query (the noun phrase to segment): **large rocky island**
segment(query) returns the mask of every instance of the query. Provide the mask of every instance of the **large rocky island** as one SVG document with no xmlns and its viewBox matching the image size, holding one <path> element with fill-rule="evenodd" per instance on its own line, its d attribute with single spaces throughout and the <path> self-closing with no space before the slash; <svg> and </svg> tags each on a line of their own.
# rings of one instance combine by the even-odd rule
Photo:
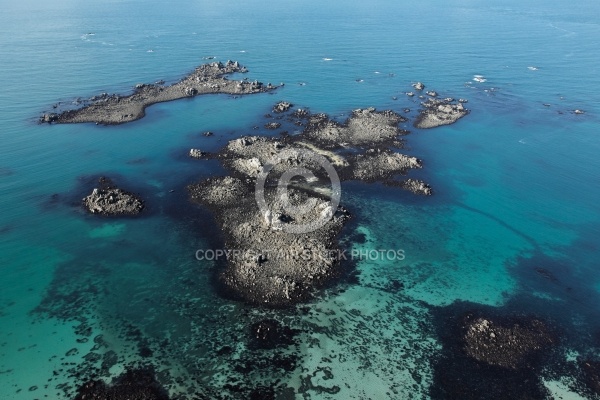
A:
<svg viewBox="0 0 600 400">
<path fill-rule="evenodd" d="M 83 106 L 77 109 L 64 111 L 59 113 L 45 113 L 40 118 L 41 123 L 77 123 L 94 122 L 100 124 L 120 124 L 137 120 L 143 117 L 145 108 L 153 104 L 206 94 L 225 94 L 242 95 L 266 92 L 278 88 L 270 84 L 265 85 L 261 82 L 244 80 L 234 81 L 228 80 L 223 76 L 234 73 L 244 73 L 248 70 L 235 61 L 227 61 L 226 63 L 216 62 L 199 66 L 190 74 L 178 82 L 168 86 L 159 83 L 151 84 L 138 84 L 132 94 L 126 96 L 103 94 L 82 102 Z"/>
<path fill-rule="evenodd" d="M 216 155 L 205 154 L 206 158 L 219 157 L 230 175 L 210 178 L 188 187 L 193 200 L 214 210 L 225 240 L 226 266 L 219 280 L 231 294 L 246 301 L 272 306 L 283 306 L 307 299 L 319 287 L 338 273 L 338 266 L 345 255 L 338 249 L 337 237 L 351 214 L 339 204 L 338 179 L 371 182 L 394 182 L 418 194 L 431 195 L 431 190 L 427 184 L 418 180 L 396 181 L 395 176 L 405 174 L 411 169 L 422 168 L 421 160 L 395 151 L 403 145 L 399 137 L 407 132 L 399 129 L 398 124 L 407 120 L 392 111 L 377 111 L 373 108 L 354 110 L 348 120 L 343 123 L 334 122 L 325 114 L 311 114 L 304 110 L 297 110 L 288 117 L 305 128 L 299 135 L 276 137 L 247 136 L 229 141 Z"/>
</svg>

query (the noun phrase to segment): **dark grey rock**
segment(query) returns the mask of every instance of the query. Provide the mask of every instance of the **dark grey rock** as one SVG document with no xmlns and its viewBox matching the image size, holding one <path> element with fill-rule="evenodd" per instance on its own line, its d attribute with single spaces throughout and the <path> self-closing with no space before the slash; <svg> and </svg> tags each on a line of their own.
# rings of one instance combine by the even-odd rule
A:
<svg viewBox="0 0 600 400">
<path fill-rule="evenodd" d="M 276 113 L 282 113 L 288 111 L 294 105 L 288 102 L 282 101 L 278 103 L 273 107 L 273 112 Z"/>
<path fill-rule="evenodd" d="M 101 187 L 93 189 L 92 193 L 83 199 L 83 204 L 86 210 L 93 214 L 97 214 L 109 216 L 128 215 L 138 215 L 144 208 L 144 202 L 140 198 L 133 194 L 113 186 L 110 180 L 106 178 L 100 178 Z"/>
</svg>

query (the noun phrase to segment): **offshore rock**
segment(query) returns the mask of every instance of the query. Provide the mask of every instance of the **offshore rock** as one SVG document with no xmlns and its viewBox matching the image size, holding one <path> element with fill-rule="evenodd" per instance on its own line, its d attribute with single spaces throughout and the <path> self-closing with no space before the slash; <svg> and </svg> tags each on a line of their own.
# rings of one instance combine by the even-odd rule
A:
<svg viewBox="0 0 600 400">
<path fill-rule="evenodd" d="M 294 105 L 288 102 L 282 101 L 278 103 L 273 107 L 273 112 L 276 113 L 282 113 L 288 111 Z"/>
<path fill-rule="evenodd" d="M 452 124 L 468 114 L 469 110 L 464 107 L 462 102 L 457 102 L 430 98 L 430 99 L 422 103 L 421 102 L 422 108 L 414 124 L 415 127 L 423 129 L 433 128 L 439 126 Z"/>
<path fill-rule="evenodd" d="M 535 319 L 520 321 L 509 324 L 500 324 L 485 318 L 477 318 L 467 324 L 464 339 L 466 354 L 479 361 L 492 365 L 514 369 L 523 367 L 528 364 L 528 358 L 546 350 L 554 345 L 554 339 L 546 325 L 541 320 Z"/>
<path fill-rule="evenodd" d="M 189 150 L 189 155 L 191 158 L 195 158 L 197 159 L 201 158 L 207 154 L 198 149 L 193 148 Z"/>
<path fill-rule="evenodd" d="M 84 208 L 93 214 L 98 214 L 108 216 L 131 215 L 138 215 L 144 208 L 144 202 L 140 198 L 133 194 L 113 186 L 111 181 L 106 178 L 100 178 L 101 187 L 93 189 L 92 193 L 83 199 Z"/>
</svg>

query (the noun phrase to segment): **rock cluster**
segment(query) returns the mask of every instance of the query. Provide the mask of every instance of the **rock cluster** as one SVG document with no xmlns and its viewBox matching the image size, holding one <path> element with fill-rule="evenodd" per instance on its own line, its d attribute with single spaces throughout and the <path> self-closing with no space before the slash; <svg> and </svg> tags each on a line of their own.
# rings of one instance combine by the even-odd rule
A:
<svg viewBox="0 0 600 400">
<path fill-rule="evenodd" d="M 543 399 L 550 398 L 548 390 L 543 382 L 551 372 L 547 369 L 549 362 L 559 356 L 564 361 L 564 355 L 558 346 L 560 329 L 549 322 L 534 315 L 515 315 L 512 311 L 506 312 L 498 308 L 463 302 L 457 302 L 434 311 L 436 317 L 434 322 L 442 348 L 439 356 L 434 362 L 433 384 L 431 386 L 431 399 Z"/>
<path fill-rule="evenodd" d="M 466 354 L 479 361 L 492 365 L 514 369 L 526 366 L 528 358 L 553 346 L 554 339 L 548 328 L 541 320 L 535 319 L 509 324 L 498 324 L 491 320 L 483 318 L 477 318 L 470 322 L 466 327 L 464 338 Z"/>
<path fill-rule="evenodd" d="M 144 202 L 140 198 L 133 194 L 120 189 L 113 186 L 111 181 L 106 178 L 100 178 L 101 187 L 93 189 L 92 193 L 83 199 L 84 208 L 93 214 L 97 214 L 109 216 L 128 215 L 138 215 L 144 208 Z"/>
<path fill-rule="evenodd" d="M 59 115 L 55 113 L 46 113 L 40 117 L 40 123 L 48 123 L 57 122 L 58 120 Z"/>
<path fill-rule="evenodd" d="M 279 128 L 280 126 L 281 128 L 281 123 L 277 122 L 272 122 L 265 124 L 265 126 L 266 129 L 274 130 Z"/>
<path fill-rule="evenodd" d="M 469 111 L 464 107 L 462 102 L 447 101 L 447 99 L 440 100 L 431 98 L 430 99 L 422 103 L 421 104 L 423 108 L 415 121 L 414 126 L 422 129 L 438 127 L 439 126 L 452 124 L 469 113 Z"/>
<path fill-rule="evenodd" d="M 288 102 L 282 101 L 278 103 L 273 107 L 273 112 L 276 113 L 282 113 L 288 111 L 294 105 Z"/>
<path fill-rule="evenodd" d="M 409 178 L 400 183 L 401 187 L 413 193 L 419 195 L 430 196 L 434 193 L 430 185 L 420 180 L 411 179 Z"/>
<path fill-rule="evenodd" d="M 333 178 L 323 164 L 334 167 L 341 180 L 358 180 L 370 182 L 392 180 L 397 175 L 422 166 L 420 159 L 398 153 L 391 148 L 399 146 L 398 137 L 406 133 L 397 128 L 399 123 L 407 120 L 392 111 L 378 111 L 372 108 L 354 110 L 345 123 L 334 122 L 325 114 L 302 114 L 307 123 L 303 132 L 297 135 L 280 137 L 247 136 L 232 140 L 218 152 L 217 156 L 229 172 L 229 176 L 211 178 L 188 187 L 192 200 L 204 205 L 214 211 L 224 237 L 226 248 L 238 250 L 227 257 L 227 266 L 220 275 L 220 281 L 229 293 L 249 302 L 274 306 L 284 306 L 310 298 L 316 288 L 320 287 L 338 273 L 339 263 L 337 237 L 351 214 L 332 201 L 335 191 L 331 184 Z M 310 171 L 311 179 L 290 179 L 281 193 L 278 182 L 287 174 L 299 169 Z M 430 195 L 430 189 L 424 182 L 415 182 L 397 185 L 412 191 Z M 259 206 L 256 199 L 257 193 L 264 197 L 265 208 Z M 298 206 L 309 204 L 300 211 Z M 343 153 L 351 149 L 350 154 Z"/>
<path fill-rule="evenodd" d="M 417 158 L 398 153 L 393 152 L 389 150 L 379 151 L 372 149 L 364 154 L 349 157 L 349 166 L 345 169 L 349 169 L 349 176 L 353 179 L 367 182 L 371 182 L 391 177 L 396 174 L 404 174 L 410 169 L 418 169 L 422 168 L 422 162 Z"/>
<path fill-rule="evenodd" d="M 318 143 L 320 147 L 331 149 L 352 146 L 375 146 L 386 147 L 405 132 L 398 129 L 398 124 L 407 121 L 407 119 L 396 113 L 390 110 L 378 111 L 372 107 L 370 108 L 353 110 L 351 116 L 345 124 L 341 124 L 331 120 L 324 114 L 314 114 L 309 117 L 308 123 L 303 135 Z"/>
<path fill-rule="evenodd" d="M 196 158 L 197 159 L 201 158 L 206 155 L 206 153 L 201 151 L 201 150 L 195 148 L 191 148 L 189 152 L 189 156 L 192 158 Z"/>
</svg>

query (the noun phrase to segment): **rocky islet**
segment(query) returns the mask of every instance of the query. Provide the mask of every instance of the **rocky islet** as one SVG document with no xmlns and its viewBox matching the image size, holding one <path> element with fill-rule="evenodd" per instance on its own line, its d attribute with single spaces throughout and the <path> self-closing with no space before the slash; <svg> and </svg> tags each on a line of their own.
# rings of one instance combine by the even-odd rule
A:
<svg viewBox="0 0 600 400">
<path fill-rule="evenodd" d="M 270 84 L 264 84 L 256 80 L 252 81 L 245 79 L 236 81 L 228 80 L 223 76 L 235 73 L 245 73 L 249 70 L 237 62 L 228 60 L 226 63 L 218 62 L 200 65 L 190 74 L 181 80 L 167 87 L 161 81 L 153 84 L 137 84 L 132 94 L 125 96 L 105 93 L 80 102 L 84 105 L 79 108 L 60 112 L 44 113 L 38 120 L 42 123 L 78 123 L 91 122 L 108 125 L 121 124 L 134 121 L 143 117 L 145 108 L 153 104 L 206 94 L 221 94 L 241 95 L 262 93 L 274 90 L 278 87 Z"/>
<path fill-rule="evenodd" d="M 137 215 L 141 213 L 145 206 L 144 202 L 141 198 L 134 194 L 119 188 L 108 178 L 102 176 L 98 181 L 98 187 L 94 188 L 91 193 L 82 200 L 84 208 L 92 214 L 97 214 L 107 216 L 114 216 Z"/>
</svg>

